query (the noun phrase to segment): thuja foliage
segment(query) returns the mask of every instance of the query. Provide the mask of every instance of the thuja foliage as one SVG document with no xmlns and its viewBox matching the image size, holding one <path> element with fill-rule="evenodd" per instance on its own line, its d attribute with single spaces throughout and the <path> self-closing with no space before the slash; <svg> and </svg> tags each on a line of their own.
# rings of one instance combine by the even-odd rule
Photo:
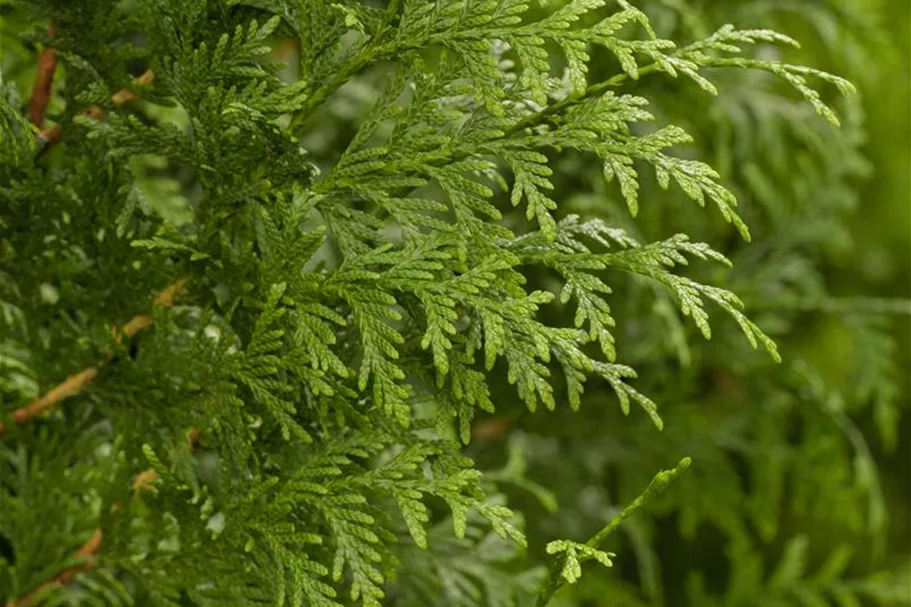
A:
<svg viewBox="0 0 911 607">
<path fill-rule="evenodd" d="M 11 605 L 507 605 L 606 604 L 661 604 L 658 519 L 629 518 L 643 508 L 677 513 L 683 536 L 692 538 L 707 520 L 729 541 L 730 572 L 690 577 L 690 604 L 855 604 L 864 599 L 899 600 L 901 581 L 843 578 L 848 555 L 839 549 L 816 570 L 805 567 L 809 541 L 800 535 L 784 543 L 780 565 L 767 577 L 752 540 L 777 538 L 777 506 L 786 498 L 816 515 L 835 499 L 880 534 L 886 526 L 873 461 L 840 396 L 798 362 L 783 360 L 770 333 L 784 333 L 806 306 L 838 309 L 811 265 L 824 233 L 849 203 L 836 195 L 859 166 L 851 104 L 840 135 L 834 99 L 854 88 L 838 75 L 787 61 L 780 50 L 797 44 L 783 33 L 716 23 L 697 3 L 578 0 L 542 7 L 520 0 L 392 0 L 389 4 L 301 0 L 88 0 L 80 2 L 3 2 L 4 81 L 0 103 L 0 268 L 2 435 L 0 439 L 0 595 Z M 874 401 L 885 439 L 895 442 L 895 369 L 881 314 L 854 319 L 870 350 L 857 401 Z M 761 401 L 705 417 L 692 412 L 693 380 L 700 371 L 762 383 Z M 593 572 L 620 559 L 603 544 L 626 528 L 641 588 Z M 607 462 L 613 466 L 619 502 L 585 494 Z M 797 460 L 788 427 L 796 414 L 810 450 L 794 481 L 786 468 Z M 784 241 L 780 224 L 807 213 L 821 190 L 833 199 Z M 555 529 L 542 512 L 558 503 L 570 515 Z M 750 468 L 754 499 L 737 482 L 737 465 Z M 820 482 L 800 482 L 816 463 L 830 465 Z M 797 150 L 801 179 L 776 151 Z M 749 317 L 739 293 L 752 296 L 762 317 Z M 733 245 L 750 237 L 749 223 L 763 228 L 759 244 Z M 496 426 L 528 426 L 503 438 Z M 738 384 L 730 401 L 750 400 Z M 795 413 L 795 397 L 811 403 Z"/>
</svg>

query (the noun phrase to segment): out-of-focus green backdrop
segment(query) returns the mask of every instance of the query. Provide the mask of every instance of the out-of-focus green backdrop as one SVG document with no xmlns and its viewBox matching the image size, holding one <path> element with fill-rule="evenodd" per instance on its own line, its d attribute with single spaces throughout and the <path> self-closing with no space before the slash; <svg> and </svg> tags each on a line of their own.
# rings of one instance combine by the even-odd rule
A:
<svg viewBox="0 0 911 607">
<path fill-rule="evenodd" d="M 860 88 L 867 115 L 868 142 L 864 149 L 873 166 L 872 176 L 861 187 L 861 204 L 851 221 L 851 231 L 855 241 L 854 253 L 832 268 L 833 284 L 840 294 L 863 293 L 882 297 L 911 298 L 911 2 L 903 0 L 887 0 L 882 7 L 884 37 L 879 40 L 883 48 L 873 55 L 875 62 L 853 70 L 851 76 Z M 907 314 L 895 318 L 902 415 L 898 430 L 899 448 L 889 454 L 874 442 L 875 453 L 885 477 L 884 488 L 891 504 L 894 547 L 906 558 L 911 558 L 911 323 Z M 832 382 L 843 381 L 851 375 L 846 367 L 851 364 L 850 347 L 835 328 L 820 335 L 815 354 Z M 911 582 L 907 594 L 911 601 Z"/>
</svg>

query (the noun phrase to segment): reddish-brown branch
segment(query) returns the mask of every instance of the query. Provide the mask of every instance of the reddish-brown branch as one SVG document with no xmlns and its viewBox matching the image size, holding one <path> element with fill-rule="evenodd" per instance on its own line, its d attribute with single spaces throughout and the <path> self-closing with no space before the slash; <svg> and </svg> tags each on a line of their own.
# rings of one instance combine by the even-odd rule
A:
<svg viewBox="0 0 911 607">
<path fill-rule="evenodd" d="M 51 98 L 53 78 L 57 63 L 57 55 L 53 48 L 47 47 L 39 53 L 37 74 L 32 94 L 28 104 L 29 117 L 32 123 L 40 129 L 43 125 L 46 108 Z M 49 36 L 54 37 L 53 26 L 49 26 L 48 31 Z"/>
<path fill-rule="evenodd" d="M 112 96 L 112 100 L 114 104 L 119 106 L 137 98 L 137 95 L 133 92 L 127 89 L 122 89 L 113 95 Z M 151 70 L 147 70 L 142 74 L 132 79 L 133 86 L 145 86 L 151 84 L 154 79 L 154 74 Z M 96 106 L 91 106 L 90 111 L 93 109 L 99 111 L 103 117 L 103 111 Z"/>
<path fill-rule="evenodd" d="M 62 382 L 43 396 L 12 412 L 12 418 L 15 423 L 21 425 L 32 420 L 62 401 L 69 397 L 80 393 L 98 374 L 98 366 L 92 366 L 68 377 Z M 123 336 L 131 337 L 154 322 L 154 317 L 150 314 L 136 315 L 122 329 L 114 331 L 118 343 Z M 166 308 L 171 307 L 179 294 L 185 287 L 188 277 L 182 277 L 160 292 L 155 298 L 156 302 Z M 0 421 L 0 437 L 5 433 L 5 426 Z"/>
<path fill-rule="evenodd" d="M 21 425 L 35 418 L 61 401 L 82 391 L 83 388 L 97 376 L 98 368 L 94 366 L 69 376 L 61 383 L 43 396 L 33 401 L 27 405 L 14 411 L 12 417 L 14 422 Z M 0 436 L 5 429 L 0 423 Z"/>
<path fill-rule="evenodd" d="M 80 572 L 93 567 L 92 557 L 101 548 L 103 537 L 102 529 L 96 529 L 86 543 L 75 553 L 75 557 L 83 560 L 83 562 L 68 568 L 59 574 L 52 580 L 41 584 L 19 599 L 7 602 L 6 607 L 27 607 L 33 604 L 34 600 L 43 592 L 49 588 L 58 585 L 64 585 Z"/>
</svg>

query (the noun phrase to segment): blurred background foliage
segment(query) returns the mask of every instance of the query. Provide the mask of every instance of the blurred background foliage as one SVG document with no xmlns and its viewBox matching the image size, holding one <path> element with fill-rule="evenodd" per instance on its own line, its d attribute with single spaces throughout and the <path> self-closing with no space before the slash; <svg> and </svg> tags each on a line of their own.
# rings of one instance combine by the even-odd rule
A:
<svg viewBox="0 0 911 607">
<path fill-rule="evenodd" d="M 679 194 L 643 183 L 640 217 L 631 219 L 614 184 L 606 184 L 598 161 L 568 152 L 553 156 L 560 215 L 600 216 L 648 242 L 683 232 L 726 253 L 735 262 L 732 270 L 692 268 L 691 275 L 732 289 L 743 298 L 755 321 L 777 341 L 784 360 L 779 366 L 751 349 L 733 325 L 719 322 L 711 341 L 704 341 L 661 291 L 645 281 L 616 274 L 611 302 L 618 320 L 618 347 L 627 363 L 639 370 L 638 388 L 658 402 L 666 426 L 660 434 L 643 414 L 623 418 L 609 389 L 589 388 L 581 410 L 528 413 L 503 378 L 492 389 L 499 413 L 477 420 L 469 451 L 524 515 L 530 545 L 526 555 L 501 554 L 491 545 L 479 558 L 515 558 L 516 579 L 542 560 L 544 543 L 555 538 L 587 539 L 642 489 L 655 472 L 689 454 L 694 464 L 682 480 L 625 525 L 606 547 L 617 553 L 613 569 L 587 568 L 583 580 L 557 594 L 556 606 L 911 605 L 911 302 L 911 102 L 909 98 L 911 4 L 905 0 L 645 0 L 636 3 L 651 17 L 659 35 L 682 45 L 705 36 L 724 24 L 778 29 L 803 43 L 787 59 L 843 75 L 857 84 L 861 92 L 847 101 L 828 99 L 839 108 L 843 128 L 835 130 L 770 75 L 736 70 L 712 75 L 722 94 L 714 99 L 689 82 L 644 77 L 622 91 L 648 97 L 660 124 L 677 124 L 695 136 L 695 146 L 675 152 L 708 161 L 737 195 L 754 240 L 745 244 L 713 213 L 694 211 Z M 381 68 L 351 82 L 313 119 L 321 125 L 303 141 L 317 164 L 331 164 L 380 90 L 385 74 Z M 0 18 L 0 35 L 5 95 L 28 90 L 35 76 L 30 52 L 17 41 L 18 24 Z M 593 82 L 620 71 L 610 56 L 594 53 Z M 429 567 L 434 563 L 405 555 L 405 567 Z M 275 52 L 293 64 L 295 49 L 280 45 Z M 542 273 L 532 279 L 546 289 L 552 278 Z M 449 564 L 470 574 L 470 562 Z M 439 605 L 458 606 L 452 594 Z"/>
</svg>

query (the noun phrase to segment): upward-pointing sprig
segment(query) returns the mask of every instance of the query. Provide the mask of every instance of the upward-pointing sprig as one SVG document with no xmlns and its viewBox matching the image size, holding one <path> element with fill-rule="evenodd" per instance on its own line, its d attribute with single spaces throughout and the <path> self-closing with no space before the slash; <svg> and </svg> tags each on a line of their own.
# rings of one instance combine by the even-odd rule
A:
<svg viewBox="0 0 911 607">
<path fill-rule="evenodd" d="M 581 576 L 581 565 L 588 560 L 596 560 L 607 568 L 612 566 L 611 558 L 616 555 L 599 550 L 600 544 L 626 519 L 662 492 L 689 468 L 692 460 L 688 457 L 681 460 L 675 468 L 659 472 L 652 480 L 646 488 L 635 500 L 625 507 L 606 525 L 584 544 L 563 540 L 552 541 L 546 545 L 547 554 L 559 555 L 554 561 L 549 579 L 538 595 L 536 607 L 545 607 L 560 587 L 567 583 L 575 583 Z"/>
</svg>

